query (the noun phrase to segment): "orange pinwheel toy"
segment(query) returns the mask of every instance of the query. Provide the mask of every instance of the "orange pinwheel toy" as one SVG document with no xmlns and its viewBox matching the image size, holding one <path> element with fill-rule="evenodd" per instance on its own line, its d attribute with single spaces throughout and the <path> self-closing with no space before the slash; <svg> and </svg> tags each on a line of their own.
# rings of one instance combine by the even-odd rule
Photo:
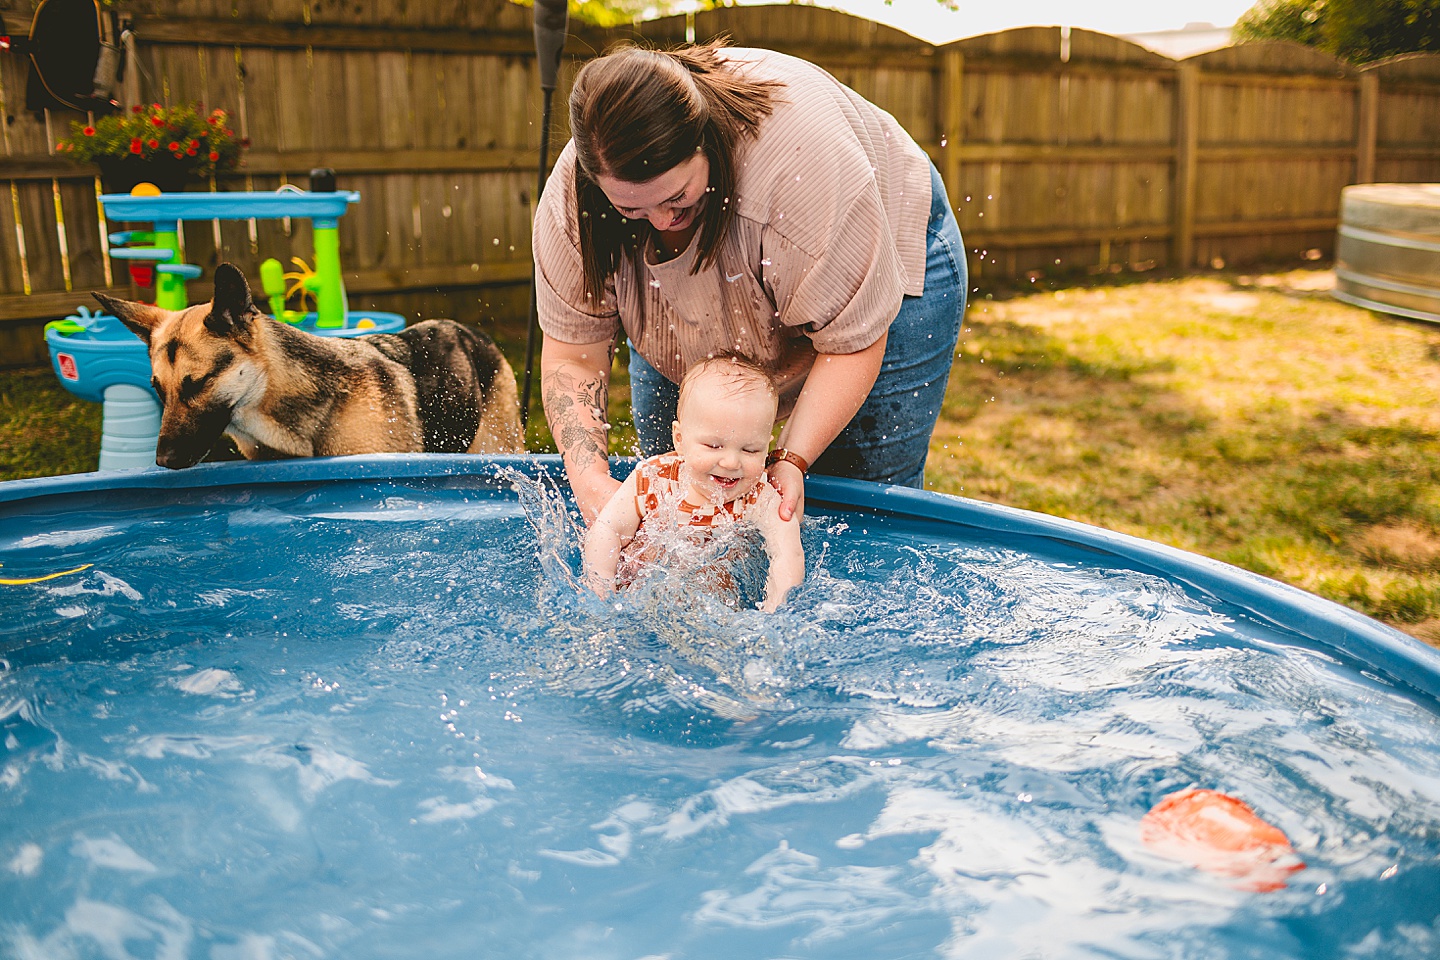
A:
<svg viewBox="0 0 1440 960">
<path fill-rule="evenodd" d="M 1140 824 L 1141 839 L 1153 852 L 1206 871 L 1237 879 L 1239 889 L 1265 893 L 1285 888 L 1285 877 L 1304 868 L 1284 832 L 1259 818 L 1244 801 L 1210 789 L 1187 789 L 1166 796 L 1143 817 Z"/>
</svg>

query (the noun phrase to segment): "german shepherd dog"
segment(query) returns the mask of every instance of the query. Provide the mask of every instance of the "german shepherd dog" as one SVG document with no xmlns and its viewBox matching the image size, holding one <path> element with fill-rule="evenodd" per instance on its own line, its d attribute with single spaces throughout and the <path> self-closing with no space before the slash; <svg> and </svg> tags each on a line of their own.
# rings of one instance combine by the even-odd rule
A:
<svg viewBox="0 0 1440 960">
<path fill-rule="evenodd" d="M 489 337 L 449 320 L 426 320 L 397 333 L 333 339 L 309 334 L 267 317 L 254 306 L 248 284 L 238 268 L 226 263 L 216 268 L 213 301 L 176 312 L 94 293 L 99 303 L 148 344 L 153 385 L 164 406 L 155 463 L 175 470 L 203 460 L 227 432 L 242 456 L 253 460 L 385 452 L 523 453 L 514 372 Z"/>
</svg>

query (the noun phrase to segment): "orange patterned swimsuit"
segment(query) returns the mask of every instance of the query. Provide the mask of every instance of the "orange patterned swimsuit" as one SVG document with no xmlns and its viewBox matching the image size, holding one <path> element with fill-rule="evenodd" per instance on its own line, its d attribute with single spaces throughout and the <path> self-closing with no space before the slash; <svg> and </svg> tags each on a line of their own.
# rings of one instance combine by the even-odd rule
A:
<svg viewBox="0 0 1440 960">
<path fill-rule="evenodd" d="M 636 485 L 635 505 L 641 522 L 635 537 L 622 553 L 616 584 L 626 586 L 635 580 L 641 566 L 659 561 L 663 551 L 645 535 L 645 523 L 666 509 L 676 510 L 673 528 L 685 528 L 696 535 L 696 542 L 708 540 L 712 529 L 740 521 L 757 501 L 768 480 L 762 478 L 745 496 L 723 503 L 692 504 L 685 497 L 685 486 L 681 478 L 682 460 L 678 454 L 671 452 L 644 460 L 635 467 Z M 721 570 L 717 576 L 723 586 L 734 587 L 728 574 Z"/>
<path fill-rule="evenodd" d="M 741 519 L 748 508 L 756 502 L 765 481 L 757 483 L 746 496 L 721 504 L 709 503 L 696 505 L 683 498 L 684 490 L 680 475 L 683 462 L 677 453 L 672 452 L 647 459 L 636 466 L 636 507 L 642 524 L 659 510 L 662 503 L 675 504 L 679 513 L 690 515 L 684 526 L 707 528 Z"/>
</svg>

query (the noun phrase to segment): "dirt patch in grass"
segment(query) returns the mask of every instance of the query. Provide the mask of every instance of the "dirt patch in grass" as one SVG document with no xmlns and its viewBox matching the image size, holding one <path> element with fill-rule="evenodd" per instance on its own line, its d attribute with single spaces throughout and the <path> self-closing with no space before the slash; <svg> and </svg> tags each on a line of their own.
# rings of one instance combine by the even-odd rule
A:
<svg viewBox="0 0 1440 960">
<path fill-rule="evenodd" d="M 1334 276 L 1324 270 L 1253 275 L 1227 274 L 1113 287 L 1070 288 L 975 303 L 969 314 L 930 460 L 927 484 L 936 489 L 1081 520 L 1206 554 L 1319 593 L 1435 643 L 1440 629 L 1440 474 L 1440 328 L 1382 317 L 1338 303 L 1327 295 Z"/>
</svg>

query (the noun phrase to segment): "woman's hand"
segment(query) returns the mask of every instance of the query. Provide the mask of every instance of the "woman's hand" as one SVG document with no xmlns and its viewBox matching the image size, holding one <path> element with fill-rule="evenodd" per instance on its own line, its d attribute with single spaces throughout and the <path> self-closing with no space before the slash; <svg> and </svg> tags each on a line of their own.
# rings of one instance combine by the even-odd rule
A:
<svg viewBox="0 0 1440 960">
<path fill-rule="evenodd" d="M 779 516 L 782 521 L 789 521 L 793 518 L 803 519 L 804 509 L 804 475 L 797 465 L 785 460 L 778 460 L 768 468 L 768 477 L 780 494 Z"/>
</svg>

